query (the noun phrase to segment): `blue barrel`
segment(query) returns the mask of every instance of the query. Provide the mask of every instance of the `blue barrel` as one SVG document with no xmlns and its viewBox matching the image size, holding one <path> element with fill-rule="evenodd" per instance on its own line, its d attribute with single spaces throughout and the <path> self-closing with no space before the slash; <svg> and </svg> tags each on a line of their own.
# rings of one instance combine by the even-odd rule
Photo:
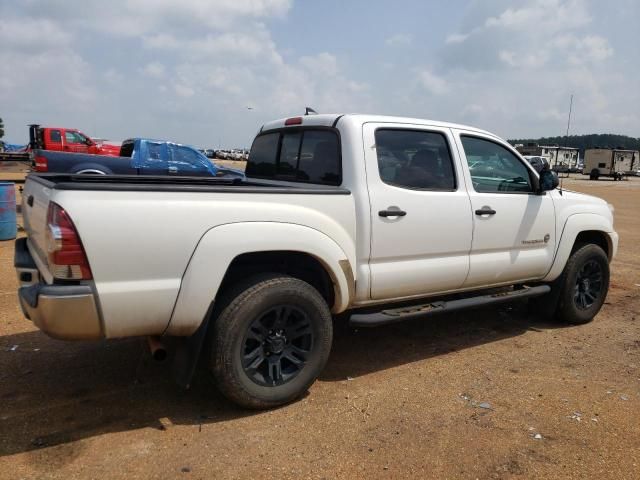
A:
<svg viewBox="0 0 640 480">
<path fill-rule="evenodd" d="M 15 187 L 14 183 L 8 182 L 0 182 L 0 240 L 5 240 L 14 239 L 17 233 L 16 216 L 16 202 Z"/>
</svg>

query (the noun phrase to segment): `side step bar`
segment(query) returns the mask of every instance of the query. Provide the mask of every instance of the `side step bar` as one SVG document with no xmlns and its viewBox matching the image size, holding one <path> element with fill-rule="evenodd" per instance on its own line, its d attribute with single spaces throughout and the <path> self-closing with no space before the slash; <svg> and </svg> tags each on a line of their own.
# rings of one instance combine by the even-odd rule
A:
<svg viewBox="0 0 640 480">
<path fill-rule="evenodd" d="M 367 314 L 352 314 L 349 321 L 351 326 L 370 327 L 392 324 L 406 320 L 443 312 L 450 312 L 463 309 L 507 302 L 518 299 L 535 297 L 549 293 L 552 289 L 548 284 L 532 287 L 526 287 L 516 290 L 447 301 L 437 301 L 430 303 L 393 309 L 388 309 L 378 312 Z"/>
</svg>

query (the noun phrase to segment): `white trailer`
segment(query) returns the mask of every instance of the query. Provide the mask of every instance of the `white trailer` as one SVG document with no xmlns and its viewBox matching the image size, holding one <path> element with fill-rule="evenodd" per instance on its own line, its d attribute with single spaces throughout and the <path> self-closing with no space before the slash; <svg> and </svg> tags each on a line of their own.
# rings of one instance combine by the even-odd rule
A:
<svg viewBox="0 0 640 480">
<path fill-rule="evenodd" d="M 611 177 L 615 180 L 621 179 L 627 175 L 638 175 L 640 164 L 640 152 L 632 150 L 601 148 L 585 150 L 583 173 L 585 175 L 589 175 L 591 180 L 596 180 L 601 176 Z"/>
</svg>

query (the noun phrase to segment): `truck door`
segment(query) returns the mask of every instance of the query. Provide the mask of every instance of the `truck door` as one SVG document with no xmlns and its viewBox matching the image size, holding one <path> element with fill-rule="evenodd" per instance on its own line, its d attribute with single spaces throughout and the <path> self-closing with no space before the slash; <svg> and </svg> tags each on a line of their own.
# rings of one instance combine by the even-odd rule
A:
<svg viewBox="0 0 640 480">
<path fill-rule="evenodd" d="M 77 132 L 70 130 L 65 130 L 64 135 L 64 141 L 65 139 L 63 150 L 66 151 L 76 153 L 88 153 L 87 138 Z"/>
<path fill-rule="evenodd" d="M 138 149 L 133 151 L 131 166 L 137 169 L 140 175 L 168 175 L 168 160 L 169 156 L 166 142 L 157 142 L 145 140 L 140 140 Z"/>
<path fill-rule="evenodd" d="M 556 240 L 554 204 L 550 194 L 538 195 L 534 192 L 532 177 L 534 173 L 511 148 L 494 138 L 472 132 L 456 131 L 456 137 L 459 151 L 465 156 L 468 167 L 465 171 L 473 215 L 473 241 L 470 256 L 470 270 L 464 286 L 469 287 L 498 284 L 541 278 L 547 273 L 553 260 Z"/>
<path fill-rule="evenodd" d="M 377 123 L 364 124 L 365 159 L 370 200 L 371 236 L 370 263 L 372 300 L 416 296 L 459 289 L 463 284 L 469 270 L 469 254 L 472 238 L 472 216 L 468 195 L 462 178 L 460 161 L 456 154 L 450 129 L 420 126 Z"/>
</svg>

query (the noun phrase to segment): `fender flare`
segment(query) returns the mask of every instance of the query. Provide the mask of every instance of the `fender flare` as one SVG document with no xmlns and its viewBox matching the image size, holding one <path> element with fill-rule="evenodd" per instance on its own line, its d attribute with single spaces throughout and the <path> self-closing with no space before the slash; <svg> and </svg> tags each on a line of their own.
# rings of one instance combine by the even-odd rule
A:
<svg viewBox="0 0 640 480">
<path fill-rule="evenodd" d="M 563 227 L 558 246 L 551 269 L 543 279 L 546 282 L 555 280 L 562 272 L 570 256 L 577 237 L 581 232 L 590 231 L 598 231 L 604 233 L 607 239 L 609 246 L 609 261 L 615 256 L 617 245 L 617 234 L 614 233 L 611 223 L 604 217 L 598 214 L 586 213 L 577 213 L 568 217 Z"/>
<path fill-rule="evenodd" d="M 182 277 L 180 289 L 165 335 L 187 336 L 193 334 L 204 320 L 210 307 L 215 300 L 220 285 L 231 263 L 237 256 L 247 253 L 274 251 L 295 251 L 311 255 L 323 265 L 330 277 L 334 286 L 335 300 L 332 311 L 336 313 L 342 312 L 348 307 L 354 292 L 354 275 L 352 266 L 345 252 L 335 241 L 325 234 L 310 227 L 297 224 L 274 222 L 240 222 L 217 226 L 205 232 L 196 246 Z"/>
</svg>

